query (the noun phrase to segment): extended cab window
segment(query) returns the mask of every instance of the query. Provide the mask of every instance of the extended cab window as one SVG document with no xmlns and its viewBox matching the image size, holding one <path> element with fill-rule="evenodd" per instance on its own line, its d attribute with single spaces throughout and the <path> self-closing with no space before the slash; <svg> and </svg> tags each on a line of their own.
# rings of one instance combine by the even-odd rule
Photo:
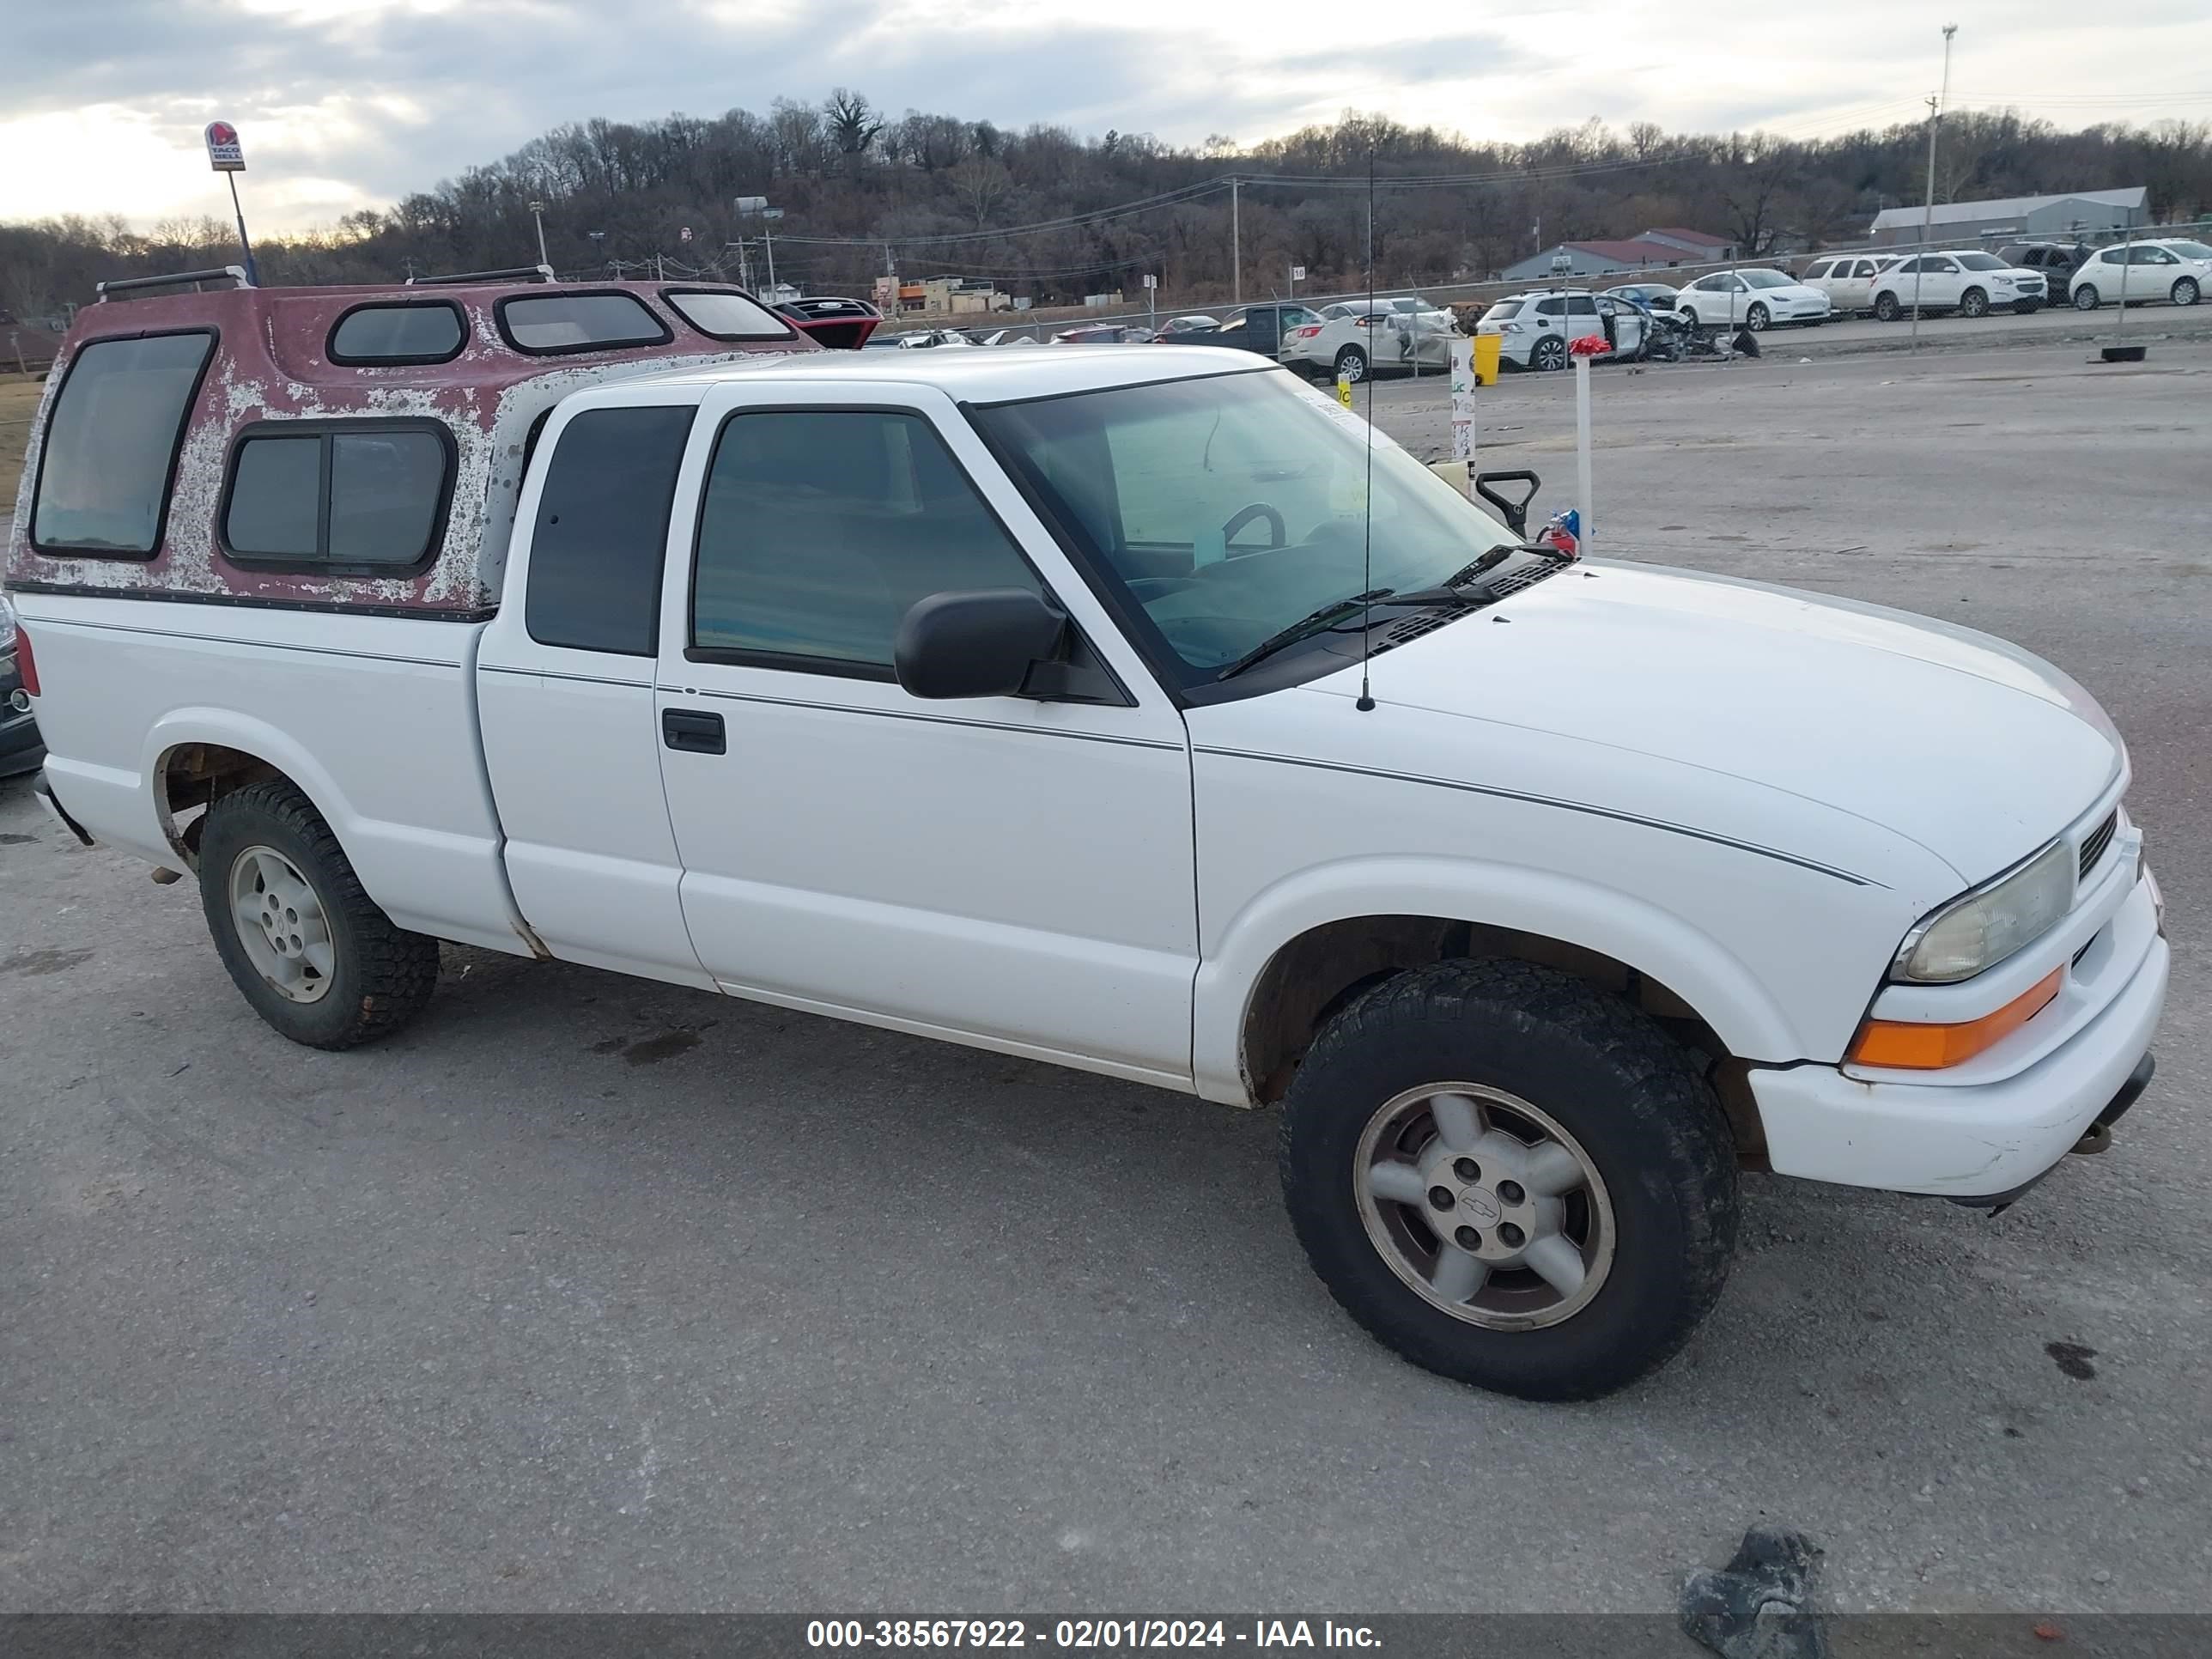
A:
<svg viewBox="0 0 2212 1659">
<path fill-rule="evenodd" d="M 362 305 L 346 312 L 334 325 L 326 347 L 330 362 L 346 366 L 386 365 L 427 365 L 445 362 L 459 355 L 466 341 L 466 329 L 459 305 L 447 300 Z"/>
<path fill-rule="evenodd" d="M 438 422 L 277 423 L 250 428 L 235 450 L 222 519 L 225 552 L 234 561 L 380 574 L 422 563 L 434 550 L 450 494 L 453 453 L 451 438 Z"/>
<path fill-rule="evenodd" d="M 90 342 L 77 351 L 70 364 L 47 428 L 33 507 L 32 544 L 44 552 L 148 556 L 157 549 L 162 529 L 170 482 L 191 400 L 215 343 L 212 332 L 191 332 Z"/>
<path fill-rule="evenodd" d="M 502 333 L 516 349 L 535 355 L 548 355 L 666 343 L 673 337 L 666 325 L 635 296 L 624 291 L 507 297 L 497 303 L 495 313 Z"/>
<path fill-rule="evenodd" d="M 529 636 L 545 645 L 642 656 L 655 655 L 665 548 L 678 472 L 695 414 L 693 405 L 595 409 L 580 413 L 562 428 L 544 476 L 530 549 L 525 617 Z"/>
<path fill-rule="evenodd" d="M 695 656 L 890 680 L 894 635 L 905 612 L 919 599 L 940 592 L 1042 585 L 929 422 L 917 415 L 886 410 L 780 410 L 735 415 L 722 428 L 706 483 L 695 568 L 690 638 Z"/>
</svg>

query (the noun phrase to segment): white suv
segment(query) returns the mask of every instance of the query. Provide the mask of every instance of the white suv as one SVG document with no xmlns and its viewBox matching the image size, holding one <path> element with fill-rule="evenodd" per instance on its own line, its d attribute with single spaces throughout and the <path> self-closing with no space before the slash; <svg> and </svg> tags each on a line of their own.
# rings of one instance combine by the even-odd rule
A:
<svg viewBox="0 0 2212 1659">
<path fill-rule="evenodd" d="M 2072 281 L 2071 301 L 2078 310 L 2094 310 L 2104 303 L 2142 303 L 2165 301 L 2179 306 L 2195 306 L 2212 283 L 2212 246 L 2188 240 L 2129 242 L 2100 250 L 2079 267 Z"/>
<path fill-rule="evenodd" d="M 1890 322 L 1914 310 L 1954 312 L 1968 318 L 1982 317 L 1995 308 L 2007 308 L 2024 314 L 2039 309 L 2046 298 L 2046 282 L 2040 272 L 2009 265 L 1999 257 L 1978 250 L 1940 251 L 1905 258 L 1884 269 L 1875 279 L 1873 307 L 1878 319 Z"/>
<path fill-rule="evenodd" d="M 1873 309 L 1875 278 L 1901 256 L 1892 254 L 1850 253 L 1825 257 L 1809 264 L 1800 281 L 1826 294 L 1837 313 L 1863 313 Z"/>
</svg>

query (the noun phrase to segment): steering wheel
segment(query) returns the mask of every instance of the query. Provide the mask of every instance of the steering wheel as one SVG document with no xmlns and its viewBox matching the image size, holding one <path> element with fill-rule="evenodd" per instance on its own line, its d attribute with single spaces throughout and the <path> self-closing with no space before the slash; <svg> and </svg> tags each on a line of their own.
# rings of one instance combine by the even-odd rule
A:
<svg viewBox="0 0 2212 1659">
<path fill-rule="evenodd" d="M 1222 534 L 1224 545 L 1232 540 L 1240 531 L 1255 520 L 1265 519 L 1268 523 L 1272 538 L 1266 550 L 1249 550 L 1254 551 L 1279 550 L 1285 544 L 1287 531 L 1284 515 L 1273 506 L 1263 502 L 1256 502 L 1241 508 L 1224 526 Z"/>
</svg>

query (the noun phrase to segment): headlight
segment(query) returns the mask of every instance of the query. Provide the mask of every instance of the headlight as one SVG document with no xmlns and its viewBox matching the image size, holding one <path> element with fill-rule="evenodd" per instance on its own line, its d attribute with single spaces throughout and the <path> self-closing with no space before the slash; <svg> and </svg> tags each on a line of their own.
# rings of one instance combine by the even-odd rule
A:
<svg viewBox="0 0 2212 1659">
<path fill-rule="evenodd" d="M 1950 983 L 1968 979 L 2003 961 L 2045 933 L 2067 913 L 2074 898 L 2076 855 L 2067 842 L 2055 842 L 2014 871 L 1939 909 L 1914 928 L 1898 951 L 1892 977 L 1923 983 Z"/>
</svg>

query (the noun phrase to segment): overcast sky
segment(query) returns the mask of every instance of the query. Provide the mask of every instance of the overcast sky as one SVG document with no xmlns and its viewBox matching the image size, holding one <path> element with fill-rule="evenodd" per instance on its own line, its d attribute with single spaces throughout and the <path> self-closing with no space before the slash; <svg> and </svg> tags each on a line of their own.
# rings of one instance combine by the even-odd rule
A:
<svg viewBox="0 0 2212 1659">
<path fill-rule="evenodd" d="M 1942 21 L 1959 22 L 1952 85 L 1954 106 L 2016 105 L 2071 127 L 2104 119 L 2212 118 L 2212 7 L 2203 0 L 2139 0 L 2116 15 L 2070 0 L 1982 0 L 1942 13 L 1894 0 L 1829 4 L 1596 0 L 1588 5 L 1474 8 L 1224 0 L 1203 7 L 1150 0 L 1082 9 L 1022 0 L 15 0 L 0 16 L 0 220 L 118 211 L 142 226 L 170 214 L 228 211 L 222 182 L 206 170 L 198 131 L 218 115 L 240 127 L 251 170 L 244 179 L 251 218 L 270 231 L 325 223 L 499 156 L 559 121 L 764 108 L 778 94 L 813 100 L 842 83 L 896 115 L 913 107 L 1015 126 L 1052 121 L 1091 136 L 1113 127 L 1193 145 L 1218 132 L 1249 143 L 1358 106 L 1482 137 L 1520 139 L 1596 115 L 1619 128 L 1647 118 L 1677 131 L 1765 127 L 1803 137 L 1916 118 L 1940 76 Z"/>
</svg>

